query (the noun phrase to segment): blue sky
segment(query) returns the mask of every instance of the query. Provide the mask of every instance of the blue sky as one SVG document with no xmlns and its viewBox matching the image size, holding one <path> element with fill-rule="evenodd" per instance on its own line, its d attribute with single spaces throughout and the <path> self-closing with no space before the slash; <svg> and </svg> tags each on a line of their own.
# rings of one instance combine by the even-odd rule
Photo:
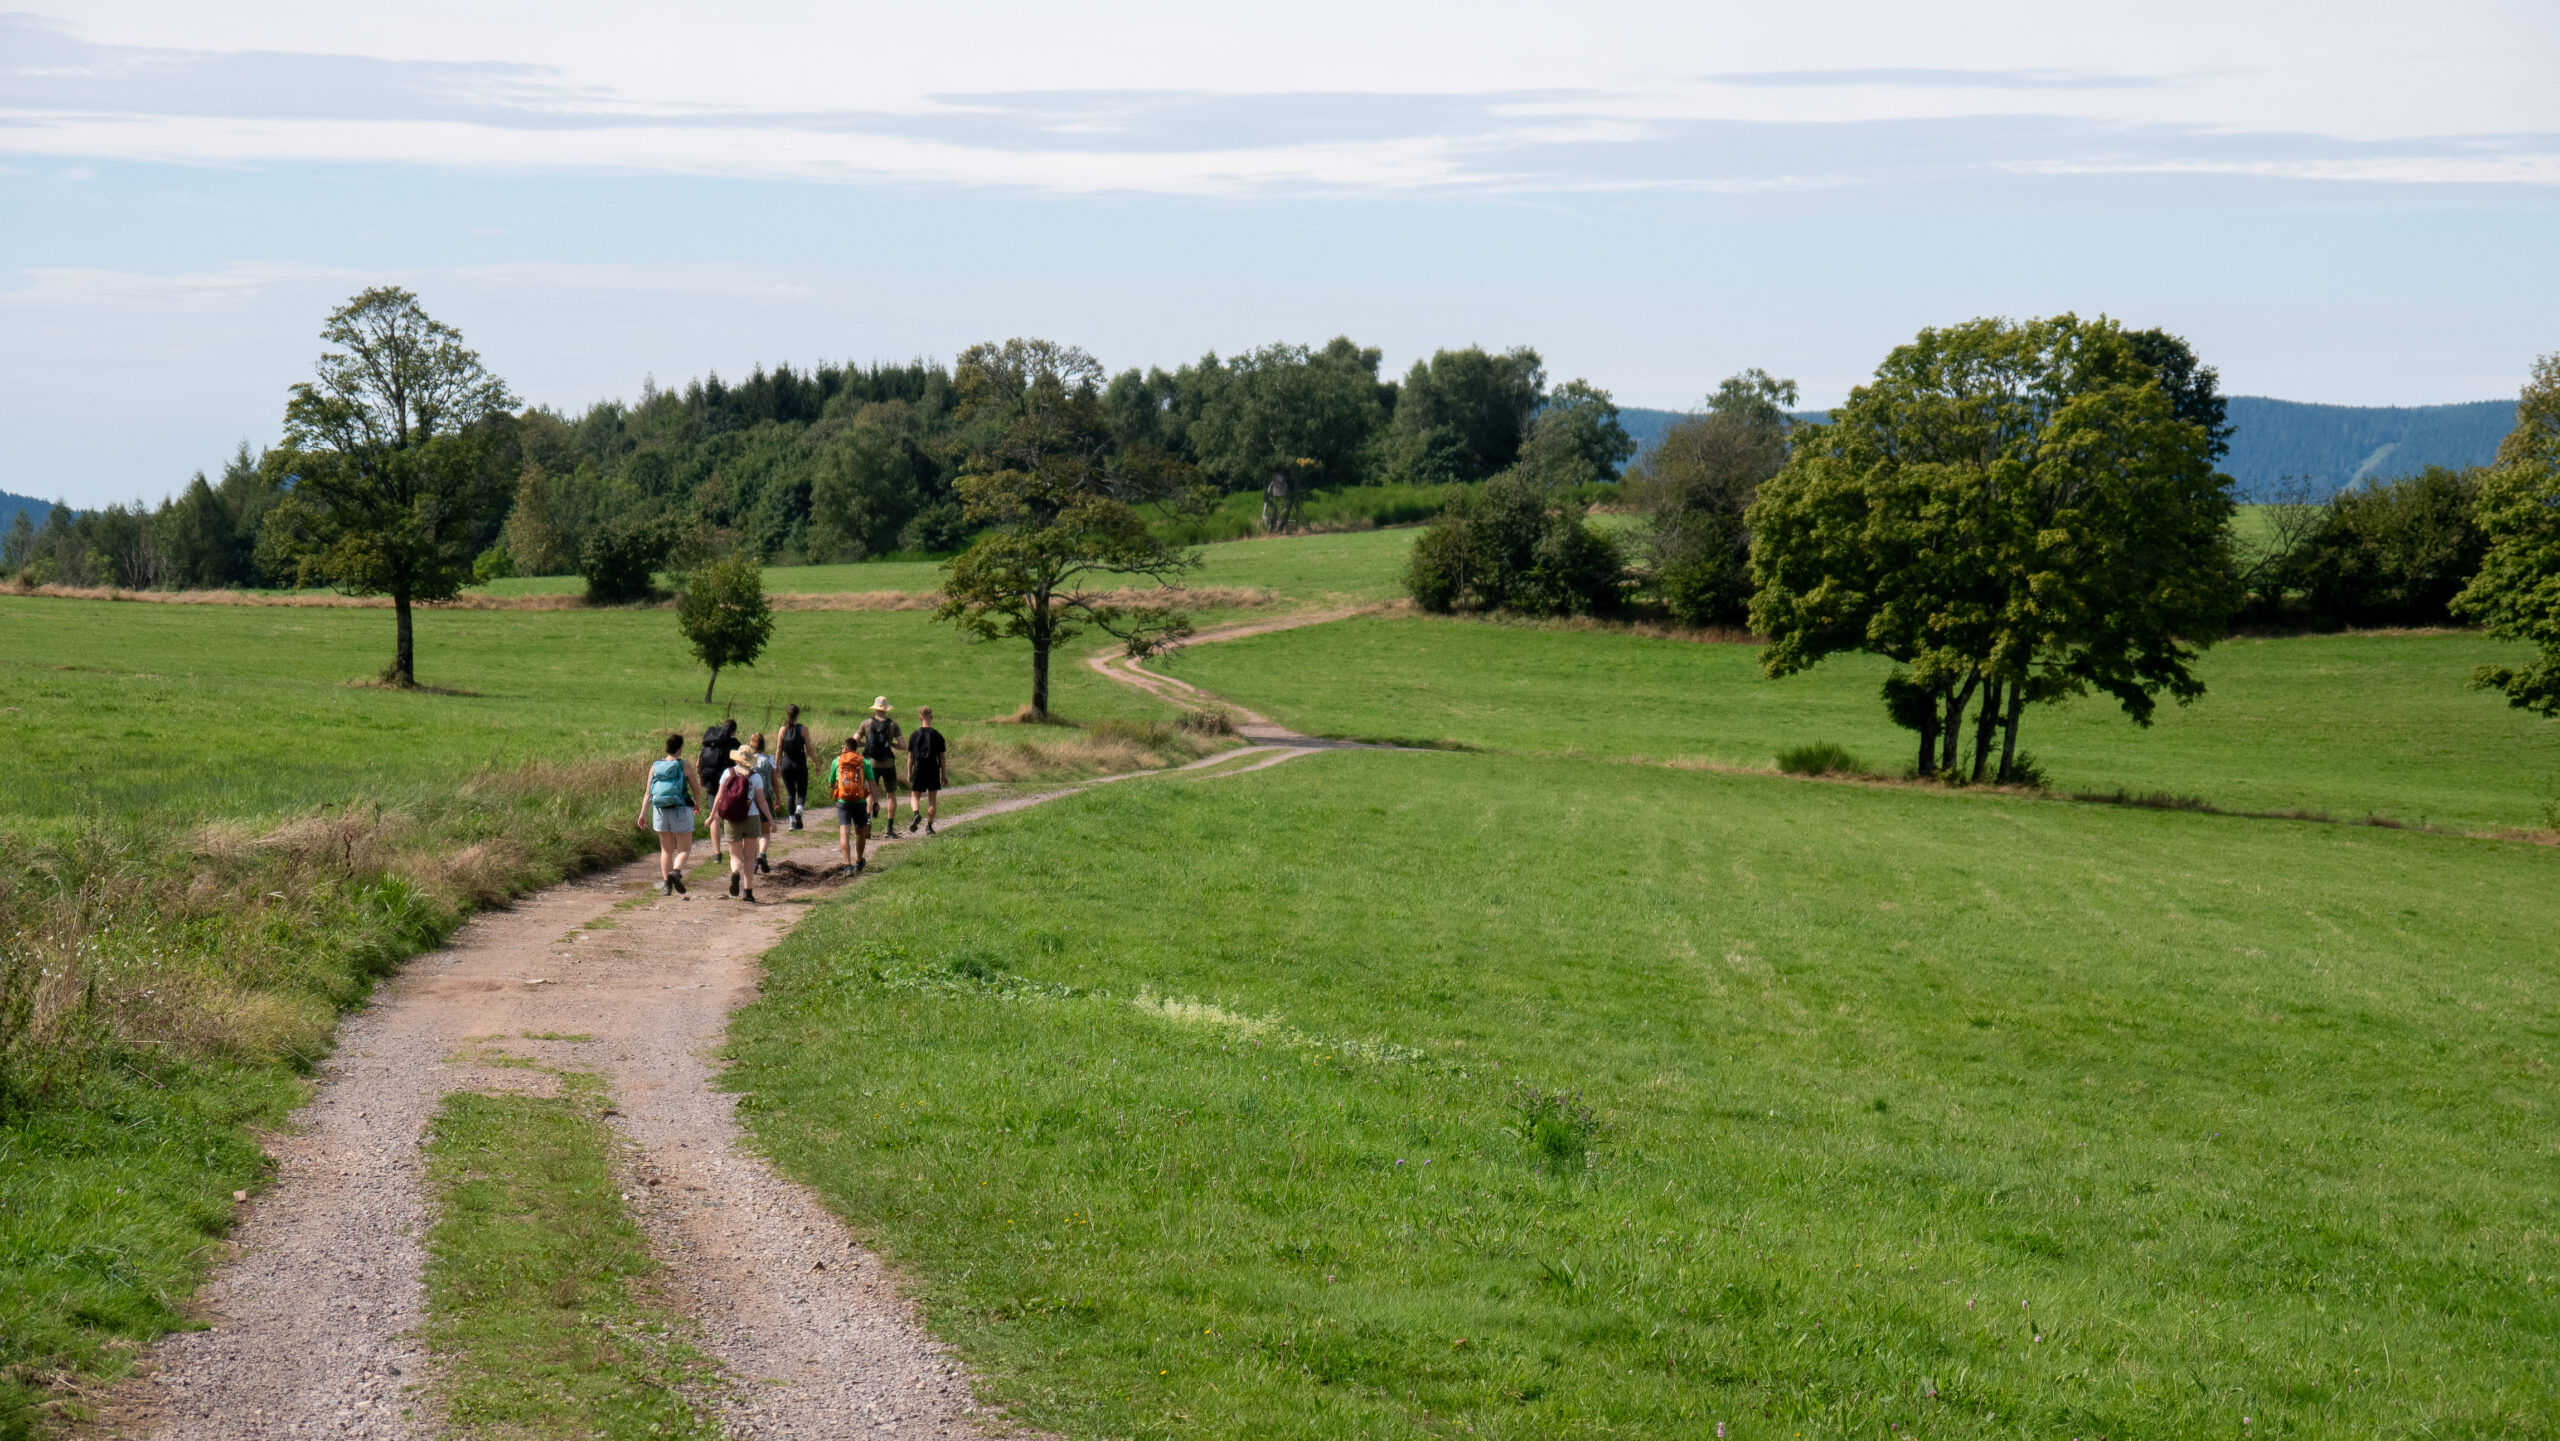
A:
<svg viewBox="0 0 2560 1441">
<path fill-rule="evenodd" d="M 307 374 L 326 310 L 369 283 L 410 285 L 529 399 L 568 407 L 700 373 L 788 360 L 947 357 L 972 340 L 1035 333 L 1080 343 L 1116 368 L 1343 332 L 1384 348 L 1394 369 L 1442 344 L 1538 345 L 1556 377 L 1586 376 L 1633 405 L 1686 406 L 1732 370 L 1760 364 L 1833 401 L 1917 327 L 1988 313 L 2104 312 L 2186 333 L 2236 392 L 2343 403 L 2428 403 L 2512 394 L 2534 355 L 2560 346 L 2560 5 L 2149 4 L 2093 21 L 2052 5 L 1175 5 L 765 6 L 743 21 L 698 5 L 188 5 L 90 0 L 0 15 L 0 488 L 87 503 L 160 496 L 240 443 L 272 440 L 288 383 Z"/>
</svg>

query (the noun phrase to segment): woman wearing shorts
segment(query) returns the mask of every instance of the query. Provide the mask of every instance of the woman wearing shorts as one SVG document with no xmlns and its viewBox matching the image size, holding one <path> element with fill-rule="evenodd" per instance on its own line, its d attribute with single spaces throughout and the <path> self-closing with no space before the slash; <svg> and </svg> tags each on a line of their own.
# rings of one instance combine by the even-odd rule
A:
<svg viewBox="0 0 2560 1441">
<path fill-rule="evenodd" d="M 684 737 L 677 733 L 666 736 L 664 757 L 653 764 L 645 786 L 642 807 L 642 826 L 655 832 L 661 854 L 662 894 L 671 895 L 685 893 L 684 875 L 696 831 L 695 800 L 691 778 L 683 759 Z"/>
<path fill-rule="evenodd" d="M 713 807 L 724 832 L 730 860 L 729 895 L 738 898 L 743 883 L 745 900 L 754 903 L 753 876 L 762 839 L 773 818 L 769 795 L 757 766 L 758 752 L 742 747 L 731 754 L 731 769 L 724 775 Z"/>
</svg>

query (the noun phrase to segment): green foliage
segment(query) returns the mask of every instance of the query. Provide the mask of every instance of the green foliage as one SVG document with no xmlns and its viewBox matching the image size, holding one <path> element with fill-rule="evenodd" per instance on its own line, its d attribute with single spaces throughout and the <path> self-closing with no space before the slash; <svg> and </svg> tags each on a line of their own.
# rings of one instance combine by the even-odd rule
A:
<svg viewBox="0 0 2560 1441">
<path fill-rule="evenodd" d="M 1301 499 L 1314 487 L 1356 485 L 1365 480 L 1372 441 L 1385 420 L 1377 374 L 1380 352 L 1338 336 L 1319 351 L 1303 345 L 1274 344 L 1221 363 L 1213 354 L 1186 375 L 1197 390 L 1196 412 L 1184 433 L 1203 475 L 1224 489 L 1263 491 L 1262 529 L 1275 535 L 1296 527 Z"/>
<path fill-rule="evenodd" d="M 1180 493 L 1191 484 L 1190 467 L 1154 449 L 1124 451 L 1114 442 L 1100 392 L 1100 367 L 1083 351 L 1041 339 L 972 345 L 957 366 L 958 421 L 977 437 L 958 484 L 968 522 L 986 527 L 970 547 L 950 563 L 936 619 L 955 623 L 975 639 L 1027 639 L 1033 652 L 1032 714 L 1049 716 L 1051 652 L 1089 626 L 1123 639 L 1131 655 L 1147 654 L 1190 633 L 1188 618 L 1167 604 L 1129 604 L 1100 585 L 1106 579 L 1136 577 L 1166 585 L 1198 564 L 1152 535 L 1132 504 Z"/>
<path fill-rule="evenodd" d="M 1724 380 L 1703 412 L 1674 424 L 1627 474 L 1623 487 L 1629 504 L 1647 522 L 1646 549 L 1650 582 L 1673 617 L 1691 625 L 1732 625 L 1744 620 L 1752 590 L 1748 510 L 1761 484 L 1776 473 L 1787 457 L 1788 408 L 1797 402 L 1796 385 L 1755 368 Z"/>
<path fill-rule="evenodd" d="M 1520 346 L 1497 356 L 1474 346 L 1436 351 L 1428 361 L 1417 361 L 1404 379 L 1394 405 L 1390 432 L 1387 438 L 1387 479 L 1408 484 L 1439 484 L 1484 480 L 1512 465 L 1546 394 L 1543 363 L 1536 350 Z"/>
<path fill-rule="evenodd" d="M 917 413 L 902 401 L 865 404 L 847 424 L 822 442 L 810 496 L 813 554 L 856 560 L 901 548 L 901 534 L 916 520 L 935 470 Z M 941 547 L 925 543 L 910 548 L 930 550 Z M 916 537 L 921 540 L 945 539 L 938 534 Z"/>
<path fill-rule="evenodd" d="M 2519 403 L 2519 425 L 2500 452 L 2500 464 L 2483 478 L 2475 514 L 2490 543 L 2484 561 L 2452 607 L 2503 638 L 2528 642 L 2538 647 L 2538 656 L 2527 666 L 2487 665 L 2475 671 L 2474 685 L 2503 691 L 2512 705 L 2547 716 L 2560 716 L 2560 355 L 2541 357 Z"/>
<path fill-rule="evenodd" d="M 2539 1229 L 2482 1219 L 2543 1215 L 2559 1093 L 2530 1065 L 2560 987 L 2534 959 L 2559 918 L 2542 849 L 2397 832 L 1505 757 L 1342 753 L 1227 780 L 1106 788 L 905 857 L 856 902 L 825 906 L 769 957 L 764 996 L 734 1018 L 731 1082 L 763 1144 L 915 1280 L 924 1310 L 1027 1426 L 1069 1435 L 1308 1438 L 1436 1432 L 1529 1437 L 1834 1435 L 2039 1436 L 2267 1434 L 2529 1433 L 2559 1407 Z M 1522 1085 L 1609 1123 L 1598 1141 L 1525 1141 Z M 1437 632 L 1518 637 L 1536 632 L 1436 623 Z"/>
<path fill-rule="evenodd" d="M 291 558 L 298 584 L 331 584 L 350 594 L 389 594 L 397 608 L 395 654 L 383 677 L 400 685 L 415 683 L 411 604 L 452 598 L 472 577 L 472 564 L 502 520 L 507 494 L 496 462 L 512 396 L 451 328 L 427 316 L 414 294 L 395 287 L 375 287 L 332 312 L 322 336 L 335 348 L 322 355 L 314 381 L 296 383 L 286 409 L 285 436 L 296 483 L 265 521 L 280 558 Z"/>
<path fill-rule="evenodd" d="M 430 1124 L 426 1163 L 439 1217 L 427 1240 L 428 1342 L 446 1366 L 440 1393 L 447 1422 L 468 1434 L 498 1433 L 527 1438 L 718 1438 L 722 1433 L 706 1397 L 718 1380 L 713 1362 L 680 1339 L 680 1317 L 647 1283 L 658 1267 L 641 1232 L 618 1201 L 613 1132 L 600 1117 L 607 1099 L 600 1080 L 562 1072 L 560 1096 L 452 1094 Z"/>
<path fill-rule="evenodd" d="M 1555 499 L 1531 478 L 1514 468 L 1475 489 L 1461 492 L 1416 540 L 1406 574 L 1408 592 L 1423 609 L 1437 612 L 1506 610 L 1531 615 L 1580 615 L 1611 610 L 1617 603 L 1621 564 L 1613 539 L 1586 523 L 1581 506 Z"/>
<path fill-rule="evenodd" d="M 472 571 L 473 585 L 485 585 L 494 580 L 512 578 L 516 571 L 514 558 L 503 542 L 485 549 L 475 560 Z"/>
<path fill-rule="evenodd" d="M 2338 492 L 2319 510 L 2316 521 L 2289 557 L 2279 583 L 2301 593 L 2301 605 L 2313 623 L 2328 626 L 2444 625 L 2451 619 L 2449 606 L 2480 566 L 2488 544 L 2474 516 L 2481 485 L 2480 473 L 2430 467 L 2419 474 Z"/>
<path fill-rule="evenodd" d="M 1794 775 L 1865 775 L 1868 769 L 1844 747 L 1831 741 L 1810 743 L 1781 750 L 1776 757 L 1778 769 L 1783 773 Z"/>
<path fill-rule="evenodd" d="M 770 639 L 775 622 L 763 592 L 761 568 L 752 555 L 739 553 L 709 563 L 688 574 L 677 612 L 678 626 L 695 656 L 711 673 L 703 701 L 710 703 L 720 670 L 733 665 L 753 666 Z"/>
<path fill-rule="evenodd" d="M 1635 452 L 1636 446 L 1620 422 L 1618 408 L 1609 392 L 1576 378 L 1545 395 L 1522 440 L 1518 461 L 1519 468 L 1550 492 L 1614 482 L 1624 462 Z"/>
<path fill-rule="evenodd" d="M 585 581 L 585 598 L 589 605 L 622 605 L 650 599 L 656 594 L 655 579 L 658 568 L 668 561 L 672 540 L 664 521 L 620 515 L 587 531 L 579 559 L 579 570 Z"/>
<path fill-rule="evenodd" d="M 2233 506 L 2223 479 L 2210 469 L 2208 430 L 2178 418 L 2152 373 L 2113 323 L 2063 316 L 2020 324 L 1986 320 L 1922 334 L 1894 351 L 1828 424 L 1802 427 L 1786 468 L 1763 485 L 1746 518 L 1753 533 L 1751 627 L 1771 637 L 1763 665 L 1772 678 L 1797 673 L 1840 651 L 1862 650 L 1902 662 L 1934 701 L 1919 731 L 1919 772 L 1957 772 L 1964 713 L 1980 694 L 1971 775 L 1984 775 L 1993 730 L 2013 757 L 2023 705 L 2097 689 L 2147 725 L 2163 690 L 2184 703 L 2201 693 L 2192 665 L 2242 599 L 2226 541 Z"/>
</svg>

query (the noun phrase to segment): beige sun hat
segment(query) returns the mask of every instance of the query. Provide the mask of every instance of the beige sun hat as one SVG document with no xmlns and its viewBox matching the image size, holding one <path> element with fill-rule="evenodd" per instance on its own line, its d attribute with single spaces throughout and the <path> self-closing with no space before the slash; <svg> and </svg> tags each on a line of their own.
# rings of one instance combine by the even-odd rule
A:
<svg viewBox="0 0 2560 1441">
<path fill-rule="evenodd" d="M 743 746 L 731 751 L 729 758 L 731 764 L 753 769 L 760 754 L 753 746 Z"/>
<path fill-rule="evenodd" d="M 892 709 L 886 697 L 878 696 L 869 709 L 876 714 L 888 714 Z"/>
</svg>

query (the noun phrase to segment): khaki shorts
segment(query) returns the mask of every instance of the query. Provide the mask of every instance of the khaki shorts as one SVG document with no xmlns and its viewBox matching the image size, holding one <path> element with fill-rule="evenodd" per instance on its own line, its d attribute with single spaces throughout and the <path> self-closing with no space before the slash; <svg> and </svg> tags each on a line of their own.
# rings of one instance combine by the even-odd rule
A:
<svg viewBox="0 0 2560 1441">
<path fill-rule="evenodd" d="M 765 833 L 765 824 L 760 816 L 741 821 L 724 820 L 720 822 L 726 840 L 734 842 L 761 839 Z"/>
</svg>

